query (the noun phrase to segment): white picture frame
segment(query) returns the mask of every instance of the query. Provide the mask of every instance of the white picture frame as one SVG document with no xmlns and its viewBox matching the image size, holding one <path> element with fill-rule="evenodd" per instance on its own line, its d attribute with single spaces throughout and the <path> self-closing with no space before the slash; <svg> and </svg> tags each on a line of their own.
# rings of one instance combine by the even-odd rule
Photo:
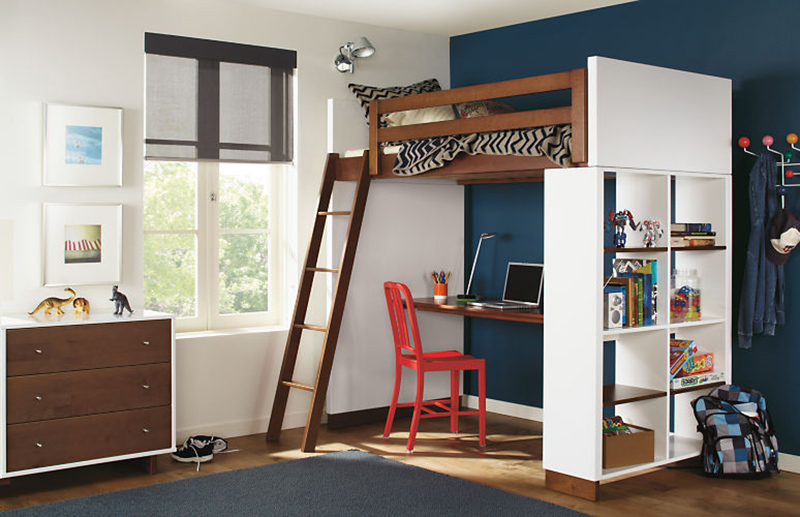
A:
<svg viewBox="0 0 800 517">
<path fill-rule="evenodd" d="M 43 208 L 43 286 L 64 286 L 119 283 L 121 277 L 122 223 L 122 204 L 72 204 L 44 203 Z"/>
<path fill-rule="evenodd" d="M 122 108 L 80 106 L 51 103 L 46 103 L 44 109 L 44 140 L 42 185 L 47 186 L 122 186 Z"/>
</svg>

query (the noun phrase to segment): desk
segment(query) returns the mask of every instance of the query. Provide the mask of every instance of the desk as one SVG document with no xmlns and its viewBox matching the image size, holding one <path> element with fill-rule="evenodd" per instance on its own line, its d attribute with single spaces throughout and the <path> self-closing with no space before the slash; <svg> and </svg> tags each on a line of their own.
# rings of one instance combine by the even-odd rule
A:
<svg viewBox="0 0 800 517">
<path fill-rule="evenodd" d="M 414 298 L 413 302 L 417 310 L 422 311 L 433 312 L 483 318 L 543 324 L 544 318 L 542 312 L 529 312 L 505 311 L 476 307 L 467 306 L 466 304 L 458 304 L 455 297 L 448 297 L 445 302 L 436 302 L 432 298 Z"/>
</svg>

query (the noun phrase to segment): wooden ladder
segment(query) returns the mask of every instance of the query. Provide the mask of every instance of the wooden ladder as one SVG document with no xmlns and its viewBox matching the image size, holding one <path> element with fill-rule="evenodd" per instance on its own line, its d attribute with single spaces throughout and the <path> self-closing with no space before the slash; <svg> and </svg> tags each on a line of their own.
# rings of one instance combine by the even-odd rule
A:
<svg viewBox="0 0 800 517">
<path fill-rule="evenodd" d="M 368 152 L 364 152 L 351 211 L 328 211 L 336 176 L 337 153 L 328 155 L 320 192 L 317 212 L 303 269 L 279 378 L 266 438 L 267 442 L 279 439 L 291 387 L 311 392 L 312 398 L 301 448 L 302 452 L 314 452 L 344 309 L 370 184 Z M 338 273 L 327 326 L 310 325 L 305 322 L 313 280 L 316 273 Z M 317 262 L 327 219 L 332 216 L 349 216 L 350 219 L 339 269 L 318 267 Z M 325 332 L 315 383 L 311 385 L 292 380 L 298 355 L 301 335 L 304 330 Z"/>
</svg>

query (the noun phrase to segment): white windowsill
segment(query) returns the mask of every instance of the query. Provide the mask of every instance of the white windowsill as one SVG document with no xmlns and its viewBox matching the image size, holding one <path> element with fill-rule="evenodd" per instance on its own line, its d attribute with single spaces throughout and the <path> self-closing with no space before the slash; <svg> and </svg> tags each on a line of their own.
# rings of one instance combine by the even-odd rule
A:
<svg viewBox="0 0 800 517">
<path fill-rule="evenodd" d="M 263 333 L 265 334 L 279 332 L 285 332 L 289 329 L 288 325 L 277 325 L 273 326 L 252 327 L 224 329 L 205 331 L 196 331 L 176 332 L 176 340 L 187 339 L 194 339 L 208 337 L 222 337 L 246 334 Z"/>
</svg>

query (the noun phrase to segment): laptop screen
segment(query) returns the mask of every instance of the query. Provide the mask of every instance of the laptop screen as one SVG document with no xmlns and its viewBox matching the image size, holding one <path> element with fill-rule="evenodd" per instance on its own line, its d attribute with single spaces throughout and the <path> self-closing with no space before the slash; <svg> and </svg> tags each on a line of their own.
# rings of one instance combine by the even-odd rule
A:
<svg viewBox="0 0 800 517">
<path fill-rule="evenodd" d="M 503 297 L 503 301 L 511 301 L 527 303 L 539 304 L 541 296 L 543 281 L 543 264 L 537 264 L 509 262 L 505 282 Z"/>
</svg>

